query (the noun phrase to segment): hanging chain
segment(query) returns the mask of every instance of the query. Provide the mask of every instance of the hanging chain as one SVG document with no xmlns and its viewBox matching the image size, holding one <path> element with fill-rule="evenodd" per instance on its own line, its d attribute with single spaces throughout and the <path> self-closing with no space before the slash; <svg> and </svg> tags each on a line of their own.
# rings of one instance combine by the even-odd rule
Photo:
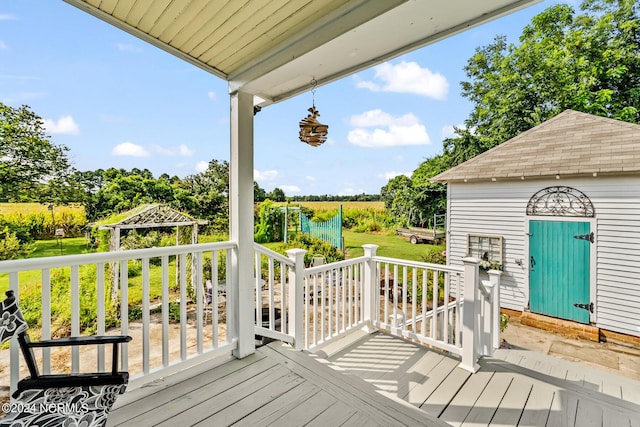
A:
<svg viewBox="0 0 640 427">
<path fill-rule="evenodd" d="M 311 91 L 312 93 L 312 104 L 314 108 L 315 106 L 315 93 L 317 85 L 317 81 L 316 81 L 315 77 L 312 77 L 311 83 L 312 87 Z"/>
</svg>

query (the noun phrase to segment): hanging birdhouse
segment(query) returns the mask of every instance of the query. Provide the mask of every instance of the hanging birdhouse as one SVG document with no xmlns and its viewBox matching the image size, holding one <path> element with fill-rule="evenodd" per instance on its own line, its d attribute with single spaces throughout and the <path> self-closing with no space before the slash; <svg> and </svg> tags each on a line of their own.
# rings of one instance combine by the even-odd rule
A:
<svg viewBox="0 0 640 427">
<path fill-rule="evenodd" d="M 300 140 L 312 146 L 316 147 L 321 145 L 326 141 L 328 132 L 328 125 L 322 124 L 316 119 L 320 115 L 314 105 L 308 109 L 310 114 L 304 119 L 299 122 L 300 130 L 299 136 Z"/>
</svg>

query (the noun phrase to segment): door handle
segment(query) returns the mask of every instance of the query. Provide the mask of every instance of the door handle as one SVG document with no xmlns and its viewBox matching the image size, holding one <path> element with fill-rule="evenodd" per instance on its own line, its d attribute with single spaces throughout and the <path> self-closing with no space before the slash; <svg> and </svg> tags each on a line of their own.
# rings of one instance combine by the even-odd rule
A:
<svg viewBox="0 0 640 427">
<path fill-rule="evenodd" d="M 535 265 L 535 261 L 533 256 L 530 256 L 530 269 L 533 269 Z"/>
</svg>

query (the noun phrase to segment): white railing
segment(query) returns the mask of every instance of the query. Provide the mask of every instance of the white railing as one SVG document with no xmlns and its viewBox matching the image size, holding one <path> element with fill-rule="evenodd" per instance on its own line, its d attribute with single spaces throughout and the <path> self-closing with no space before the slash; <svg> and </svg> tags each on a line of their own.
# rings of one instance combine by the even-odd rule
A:
<svg viewBox="0 0 640 427">
<path fill-rule="evenodd" d="M 500 271 L 489 272 L 490 280 L 480 280 L 478 259 L 464 258 L 464 267 L 449 266 L 376 256 L 376 245 L 364 245 L 365 253 L 363 257 L 307 268 L 303 265 L 306 251 L 298 249 L 288 251 L 289 259 L 256 244 L 256 266 L 260 266 L 260 279 L 256 276 L 256 318 L 260 319 L 263 305 L 267 305 L 266 314 L 273 312 L 274 307 L 281 312 L 281 324 L 256 322 L 256 334 L 290 342 L 298 349 L 312 349 L 337 339 L 364 326 L 387 330 L 391 333 L 461 357 L 461 367 L 473 371 L 478 370 L 477 360 L 480 355 L 491 355 L 498 344 L 499 320 L 499 300 L 498 295 Z"/>
<path fill-rule="evenodd" d="M 312 267 L 305 270 L 303 282 L 304 312 L 305 325 L 304 332 L 304 348 L 313 348 L 365 324 L 364 307 L 365 302 L 364 295 L 365 291 L 364 266 L 368 258 L 361 257 L 353 259 Z"/>
<path fill-rule="evenodd" d="M 215 243 L 20 260 L 0 262 L 0 274 L 8 273 L 10 289 L 14 291 L 24 309 L 27 304 L 39 305 L 42 311 L 40 337 L 46 339 L 61 335 L 78 336 L 88 334 L 102 335 L 110 333 L 134 336 L 134 340 L 124 346 L 121 356 L 122 367 L 130 372 L 132 379 L 144 376 L 179 362 L 216 350 L 231 350 L 235 344 L 234 306 L 227 303 L 226 290 L 231 274 L 227 261 L 236 247 L 232 241 Z M 105 370 L 105 348 L 99 348 L 89 360 L 75 348 L 69 358 L 45 348 L 39 356 L 43 374 L 58 370 L 58 365 L 67 365 L 73 373 L 87 368 Z M 15 389 L 20 372 L 17 346 L 11 346 L 11 389 Z M 119 328 L 109 330 L 109 323 L 119 323 Z M 113 286 L 117 300 L 111 298 Z M 87 324 L 87 319 L 95 319 L 95 323 Z M 38 330 L 31 330 L 33 335 L 38 335 Z M 206 287 L 211 286 L 208 297 Z M 52 367 L 52 357 L 56 365 Z"/>
<path fill-rule="evenodd" d="M 265 337 L 291 343 L 295 340 L 289 326 L 294 324 L 291 320 L 296 318 L 289 301 L 296 301 L 289 296 L 293 290 L 290 286 L 289 276 L 294 273 L 295 262 L 289 258 L 258 244 L 254 244 L 254 252 L 255 256 L 254 267 L 255 290 L 256 294 L 255 301 L 255 316 L 256 322 L 255 333 L 257 337 Z"/>
<path fill-rule="evenodd" d="M 208 353 L 233 350 L 240 339 L 248 340 L 255 337 L 238 337 L 235 321 L 238 311 L 231 287 L 227 299 L 227 284 L 234 283 L 229 261 L 237 248 L 234 242 L 214 243 L 0 262 L 0 280 L 7 280 L 23 307 L 32 304 L 41 307 L 40 337 L 118 334 L 134 336 L 134 340 L 123 348 L 121 364 L 134 378 L 142 378 L 175 364 Z M 284 256 L 259 245 L 254 246 L 255 313 L 255 335 L 289 342 L 297 349 L 309 349 L 323 345 L 363 327 L 386 329 L 392 333 L 460 356 L 465 369 L 476 370 L 479 355 L 490 355 L 498 343 L 499 319 L 499 272 L 489 272 L 489 280 L 480 280 L 478 259 L 465 259 L 463 268 L 424 263 L 376 256 L 376 245 L 366 245 L 363 257 L 307 268 L 304 264 L 305 250 L 293 249 Z M 100 348 L 88 359 L 76 349 L 67 357 L 45 348 L 38 355 L 43 373 L 55 372 L 60 364 L 75 373 L 87 366 L 104 371 L 105 351 Z M 17 346 L 11 346 L 11 388 L 15 388 L 20 372 Z M 111 300 L 113 286 L 117 300 Z"/>
<path fill-rule="evenodd" d="M 379 315 L 375 326 L 388 330 L 393 334 L 419 341 L 423 344 L 432 346 L 462 356 L 461 318 L 462 306 L 462 282 L 463 272 L 462 268 L 382 257 L 374 257 L 377 275 L 374 284 L 374 293 L 380 296 L 376 311 Z"/>
</svg>

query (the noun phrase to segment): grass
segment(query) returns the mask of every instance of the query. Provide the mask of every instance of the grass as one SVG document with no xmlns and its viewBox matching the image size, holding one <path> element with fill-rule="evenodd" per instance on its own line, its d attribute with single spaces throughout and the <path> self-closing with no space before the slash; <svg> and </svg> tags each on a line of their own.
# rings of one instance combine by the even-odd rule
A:
<svg viewBox="0 0 640 427">
<path fill-rule="evenodd" d="M 444 245 L 418 244 L 412 244 L 407 240 L 394 234 L 386 234 L 358 233 L 350 231 L 343 231 L 345 246 L 348 256 L 352 258 L 364 255 L 363 244 L 374 244 L 379 245 L 376 255 L 418 261 L 423 261 L 423 257 L 430 251 L 443 252 L 445 249 Z"/>
</svg>

